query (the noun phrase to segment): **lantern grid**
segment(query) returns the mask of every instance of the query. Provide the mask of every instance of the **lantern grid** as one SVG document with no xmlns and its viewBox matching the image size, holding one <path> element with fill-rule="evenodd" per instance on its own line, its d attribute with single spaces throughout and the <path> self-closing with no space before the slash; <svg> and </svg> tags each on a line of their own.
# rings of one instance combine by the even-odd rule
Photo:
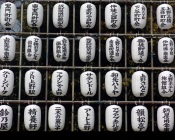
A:
<svg viewBox="0 0 175 140">
<path fill-rule="evenodd" d="M 12 131 L 23 131 L 22 126 L 23 121 L 22 114 L 23 105 L 31 104 L 35 104 L 42 105 L 44 110 L 44 118 L 43 131 L 49 131 L 48 124 L 48 109 L 49 105 L 57 103 L 64 105 L 69 105 L 71 109 L 70 131 L 77 131 L 75 126 L 77 117 L 77 105 L 87 104 L 92 105 L 96 105 L 98 111 L 94 113 L 97 114 L 98 122 L 96 122 L 97 126 L 97 131 L 104 131 L 101 126 L 105 124 L 104 123 L 102 117 L 102 112 L 104 112 L 105 107 L 104 109 L 103 105 L 107 105 L 114 104 L 122 105 L 124 119 L 122 129 L 123 127 L 123 131 L 129 131 L 130 126 L 129 121 L 130 115 L 128 109 L 131 105 L 146 105 L 150 106 L 151 110 L 151 121 L 151 131 L 156 131 L 155 120 L 156 109 L 157 105 L 161 105 L 165 104 L 175 106 L 175 101 L 165 98 L 160 101 L 154 99 L 154 83 L 158 81 L 156 81 L 154 72 L 166 70 L 175 71 L 175 67 L 173 67 L 169 64 L 158 66 L 154 66 L 154 50 L 153 39 L 161 38 L 165 36 L 175 39 L 175 34 L 166 34 L 168 33 L 163 31 L 159 34 L 153 32 L 153 12 L 155 12 L 155 8 L 153 11 L 153 3 L 161 4 L 165 1 L 149 0 L 92 0 L 88 2 L 96 2 L 95 5 L 98 6 L 97 15 L 98 13 L 98 33 L 92 33 L 84 32 L 86 33 L 76 32 L 76 2 L 87 2 L 87 0 L 40 0 L 37 2 L 46 3 L 47 8 L 45 12 L 47 11 L 46 25 L 46 32 L 40 32 L 40 29 L 29 32 L 23 31 L 24 9 L 24 0 L 21 0 L 21 12 L 20 17 L 21 23 L 20 32 L 12 32 L 6 31 L 0 32 L 0 35 L 14 35 L 16 40 L 19 42 L 19 52 L 15 53 L 19 55 L 19 61 L 18 65 L 14 64 L 6 63 L 1 64 L 0 68 L 14 69 L 11 71 L 18 71 L 18 95 L 17 99 L 12 100 L 7 97 L 0 97 L 0 104 L 10 104 L 13 109 L 13 105 L 17 105 L 17 113 L 13 116 L 17 115 L 16 130 Z M 138 98 L 134 101 L 128 101 L 128 92 L 129 88 L 125 85 L 122 92 L 124 95 L 124 100 L 118 100 L 118 98 L 112 98 L 109 100 L 103 100 L 101 93 L 102 93 L 102 84 L 103 78 L 102 71 L 106 71 L 109 70 L 122 70 L 123 74 L 122 76 L 126 79 L 128 78 L 128 71 L 131 70 L 137 71 L 138 70 L 143 70 L 150 71 L 151 79 L 151 87 L 149 87 L 151 90 L 151 96 L 150 100 L 144 100 L 144 98 Z M 52 8 L 50 5 L 51 2 L 72 2 L 72 18 L 69 22 L 72 20 L 72 26 L 73 24 L 72 32 L 50 32 L 49 29 L 50 25 L 49 21 L 51 16 L 50 9 Z M 111 2 L 119 2 L 124 4 L 124 33 L 103 33 L 101 27 L 102 29 L 102 19 L 103 13 L 102 8 L 103 4 L 109 3 Z M 128 33 L 128 25 L 130 21 L 127 16 L 129 11 L 128 4 L 137 2 L 144 3 L 149 3 L 151 7 L 147 7 L 150 11 L 150 33 L 143 33 L 138 31 L 138 33 Z M 119 67 L 114 65 L 110 66 L 102 66 L 102 50 L 101 46 L 103 37 L 109 37 L 111 36 L 116 36 L 123 37 L 124 41 L 124 55 L 122 56 L 124 59 L 124 65 Z M 127 48 L 129 43 L 127 39 L 136 37 L 138 36 L 146 37 L 150 39 L 151 59 L 151 65 L 148 67 L 143 66 L 145 65 L 139 64 L 136 66 L 129 66 L 128 61 L 128 55 Z M 94 70 L 97 76 L 98 81 L 97 92 L 97 97 L 94 101 L 88 98 L 84 100 L 77 100 L 75 97 L 76 71 L 83 71 L 86 70 Z M 68 83 L 71 84 L 71 93 L 66 93 L 71 95 L 71 100 L 65 100 L 67 99 L 62 100 L 62 96 L 57 98 L 49 99 L 48 95 L 49 89 L 49 75 L 51 70 L 61 69 L 68 70 L 71 75 L 71 81 Z M 36 69 L 40 70 L 45 71 L 43 78 L 45 83 L 44 92 L 44 100 L 38 99 L 34 97 L 29 97 L 28 100 L 22 98 L 22 94 L 24 94 L 22 89 L 23 83 L 22 79 L 23 77 L 23 71 L 27 69 Z M 75 42 L 81 38 L 79 37 L 88 35 L 96 39 L 96 43 L 98 40 L 98 52 L 96 53 L 98 58 L 98 66 L 91 66 L 86 64 L 83 66 L 77 66 L 76 63 L 75 54 L 77 47 Z M 71 62 L 71 66 L 66 64 L 62 63 L 57 66 L 50 65 L 49 61 L 50 41 L 53 41 L 54 37 L 59 35 L 68 36 L 69 40 L 72 41 L 72 52 Z M 41 39 L 45 41 L 45 58 L 45 65 L 39 65 L 39 63 L 35 63 L 27 65 L 23 65 L 23 61 L 28 61 L 23 59 L 23 54 L 24 43 L 26 36 L 33 35 L 42 36 Z M 174 3 L 174 1 L 167 1 L 167 3 Z"/>
</svg>

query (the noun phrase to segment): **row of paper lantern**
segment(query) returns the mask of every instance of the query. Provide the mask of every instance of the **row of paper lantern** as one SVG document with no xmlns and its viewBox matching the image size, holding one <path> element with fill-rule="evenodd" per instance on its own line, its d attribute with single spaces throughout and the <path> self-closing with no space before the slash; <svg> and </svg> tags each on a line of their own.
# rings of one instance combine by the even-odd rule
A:
<svg viewBox="0 0 175 140">
<path fill-rule="evenodd" d="M 25 93 L 29 96 L 37 96 L 39 95 L 41 91 L 42 81 L 42 76 L 41 74 L 38 70 L 32 69 L 25 73 L 24 81 L 25 89 Z M 55 70 L 52 74 L 51 86 L 52 92 L 55 96 L 64 96 L 67 94 L 69 83 L 69 76 L 67 72 L 63 70 Z M 105 78 L 105 89 L 108 96 L 113 97 L 117 97 L 121 94 L 122 90 L 122 76 L 120 72 L 115 70 L 111 70 L 106 73 Z M 84 71 L 80 76 L 80 90 L 82 95 L 86 97 L 92 97 L 96 94 L 97 90 L 97 78 L 95 73 L 91 71 Z M 142 71 L 137 71 L 133 73 L 131 80 L 133 81 L 131 82 L 132 88 L 132 92 L 135 97 L 144 97 L 147 95 L 149 86 L 148 81 L 148 76 L 146 72 Z M 174 89 L 175 83 L 174 75 L 172 72 L 168 71 L 164 71 L 159 74 L 158 79 L 158 88 L 159 94 L 163 97 L 171 97 L 174 93 L 175 87 Z M 3 96 L 8 96 L 12 94 L 14 85 L 14 74 L 11 70 L 7 69 L 2 69 L 4 70 L 0 70 L 0 95 Z"/>
<path fill-rule="evenodd" d="M 146 62 L 148 55 L 148 42 L 146 38 L 142 37 L 137 37 L 132 40 L 131 45 L 131 52 L 132 60 L 136 63 L 142 63 Z M 162 37 L 158 42 L 158 58 L 161 63 L 172 63 L 174 59 L 174 40 L 168 37 Z M 66 37 L 60 36 L 56 38 L 55 38 L 53 42 L 53 53 L 54 59 L 58 62 L 65 62 L 69 59 L 70 47 L 69 39 Z M 91 37 L 87 36 L 80 38 L 79 45 L 79 56 L 81 61 L 84 62 L 90 62 L 94 60 L 95 56 L 96 45 L 95 41 L 96 40 Z M 41 57 L 42 47 L 42 42 L 40 38 L 36 36 L 28 36 L 25 42 L 25 56 L 28 61 L 39 61 Z M 122 56 L 122 41 L 120 38 L 116 37 L 111 37 L 106 40 L 106 57 L 109 62 L 118 62 L 121 60 Z M 15 40 L 13 36 L 5 35 L 0 38 L 0 45 L 1 43 L 0 52 L 0 59 L 3 61 L 11 61 L 14 59 L 16 46 Z"/>
<path fill-rule="evenodd" d="M 110 29 L 117 29 L 120 27 L 121 23 L 122 13 L 120 5 L 119 5 L 115 3 L 109 3 L 105 8 L 105 23 L 107 28 Z M 130 17 L 132 27 L 136 29 L 142 29 L 146 26 L 147 18 L 147 7 L 143 4 L 139 3 L 135 3 L 131 8 Z M 90 3 L 83 3 L 85 4 L 81 5 L 80 12 L 80 23 L 82 28 L 93 29 L 96 23 L 96 7 L 94 4 Z M 66 28 L 69 22 L 69 7 L 67 4 L 63 3 L 58 3 L 54 5 L 53 10 L 53 23 L 56 28 Z M 8 2 L 7 2 L 1 5 L 1 23 L 4 28 L 13 28 L 16 22 L 17 14 L 17 10 L 15 4 Z M 172 27 L 173 21 L 173 8 L 168 4 L 162 4 L 157 7 L 157 22 L 160 29 L 168 29 Z M 38 28 L 42 25 L 43 21 L 43 6 L 40 4 L 35 2 L 30 4 L 29 4 L 27 8 L 27 22 L 30 27 L 34 27 Z"/>
<path fill-rule="evenodd" d="M 48 125 L 51 131 L 60 131 L 64 129 L 66 117 L 66 110 L 64 106 L 59 104 L 53 104 L 55 105 L 51 105 L 48 111 Z M 123 112 L 121 107 L 117 105 L 111 105 L 106 108 L 105 113 L 105 124 L 108 131 L 120 131 L 122 126 Z M 36 131 L 40 129 L 41 123 L 41 109 L 38 105 L 32 104 L 27 106 L 26 106 L 24 110 L 24 125 L 26 130 L 31 131 Z M 84 105 L 80 107 L 79 107 L 77 115 L 78 121 L 78 128 L 82 131 L 91 131 L 94 129 L 95 119 L 95 113 L 93 107 L 88 105 Z M 159 131 L 172 131 L 174 127 L 174 112 L 173 108 L 167 105 L 163 105 L 158 108 L 157 113 L 157 124 Z M 131 111 L 131 125 L 133 130 L 136 131 L 146 131 L 148 127 L 148 110 L 145 106 L 141 105 L 140 105 L 133 107 Z M 13 120 L 13 110 L 10 106 L 6 105 L 1 105 L 0 108 L 0 131 L 8 131 L 11 129 Z"/>
</svg>

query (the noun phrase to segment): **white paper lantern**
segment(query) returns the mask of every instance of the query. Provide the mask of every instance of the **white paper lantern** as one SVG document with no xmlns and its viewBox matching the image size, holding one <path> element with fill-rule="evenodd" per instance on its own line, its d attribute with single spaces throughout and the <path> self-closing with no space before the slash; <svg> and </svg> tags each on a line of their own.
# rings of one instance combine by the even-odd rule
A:
<svg viewBox="0 0 175 140">
<path fill-rule="evenodd" d="M 0 59 L 3 61 L 11 61 L 13 60 L 15 56 L 16 44 L 15 38 L 13 36 L 5 35 L 6 36 L 2 36 L 0 39 L 0 45 L 1 43 L 0 51 Z"/>
<path fill-rule="evenodd" d="M 162 106 L 158 108 L 157 113 L 157 124 L 159 131 L 172 131 L 174 127 L 174 111 L 172 107 L 166 105 L 162 105 Z"/>
<path fill-rule="evenodd" d="M 136 29 L 142 29 L 146 26 L 147 18 L 147 7 L 143 4 L 139 3 L 135 3 L 137 4 L 134 4 L 131 8 L 130 14 L 131 26 Z"/>
<path fill-rule="evenodd" d="M 133 39 L 131 45 L 131 52 L 132 60 L 136 63 L 142 63 L 146 62 L 148 54 L 148 42 L 146 38 L 141 37 L 137 37 Z"/>
<path fill-rule="evenodd" d="M 69 59 L 69 55 L 70 47 L 68 38 L 62 36 L 58 36 L 60 37 L 55 38 L 53 42 L 53 53 L 54 59 L 58 62 L 65 62 Z"/>
<path fill-rule="evenodd" d="M 34 27 L 38 28 L 42 25 L 43 19 L 43 6 L 41 4 L 34 2 L 30 4 L 29 4 L 27 8 L 27 22 L 30 27 Z"/>
<path fill-rule="evenodd" d="M 107 72 L 105 76 L 105 87 L 107 95 L 111 97 L 117 97 L 121 94 L 122 88 L 122 76 L 120 72 L 115 70 L 110 70 L 112 71 Z"/>
<path fill-rule="evenodd" d="M 52 93 L 56 96 L 65 96 L 67 93 L 68 89 L 68 85 L 69 77 L 67 72 L 63 70 L 57 70 L 53 72 L 52 77 Z"/>
<path fill-rule="evenodd" d="M 95 117 L 95 115 L 93 107 L 92 107 L 88 105 L 85 105 L 81 107 L 78 109 L 78 126 L 81 131 L 90 131 L 94 129 Z"/>
<path fill-rule="evenodd" d="M 142 71 L 136 71 L 138 72 L 134 72 L 132 76 L 132 84 L 131 82 L 132 86 L 132 92 L 135 97 L 145 97 L 147 95 L 148 91 L 148 76 L 146 72 Z"/>
<path fill-rule="evenodd" d="M 119 131 L 121 129 L 122 125 L 122 108 L 120 106 L 116 105 L 111 105 L 107 107 L 105 113 L 105 119 L 106 127 L 108 131 Z"/>
<path fill-rule="evenodd" d="M 63 106 L 59 104 L 55 104 L 51 106 L 50 107 L 48 113 L 48 123 L 49 127 L 51 130 L 52 131 L 60 131 L 64 129 L 65 123 L 65 116 L 66 114 L 64 106 Z"/>
<path fill-rule="evenodd" d="M 120 38 L 116 37 L 111 37 L 107 39 L 106 44 L 106 57 L 109 62 L 119 62 L 121 60 L 122 54 L 122 40 Z"/>
<path fill-rule="evenodd" d="M 14 86 L 14 75 L 13 71 L 12 71 L 8 69 L 3 69 L 1 70 L 0 71 L 0 95 L 3 96 L 8 96 L 12 94 Z"/>
<path fill-rule="evenodd" d="M 13 121 L 13 110 L 10 106 L 6 105 L 0 105 L 0 131 L 9 131 L 11 129 Z"/>
<path fill-rule="evenodd" d="M 146 107 L 141 105 L 139 105 L 134 107 L 133 107 L 131 111 L 131 125 L 133 130 L 136 131 L 146 131 L 148 126 L 148 111 Z"/>
<path fill-rule="evenodd" d="M 56 28 L 66 28 L 68 24 L 69 20 L 69 8 L 67 4 L 63 3 L 58 3 L 54 5 L 53 10 L 53 23 Z"/>
<path fill-rule="evenodd" d="M 172 72 L 168 71 L 164 71 L 160 73 L 158 77 L 158 88 L 159 94 L 163 97 L 171 97 L 174 93 L 174 74 Z"/>
<path fill-rule="evenodd" d="M 105 23 L 107 28 L 110 29 L 118 29 L 120 27 L 121 23 L 121 9 L 120 5 L 119 5 L 115 3 L 112 3 L 108 4 L 105 8 Z"/>
<path fill-rule="evenodd" d="M 25 107 L 24 112 L 24 125 L 26 130 L 31 131 L 35 131 L 39 130 L 39 129 L 41 125 L 41 110 L 39 106 L 37 105 L 29 105 Z"/>
<path fill-rule="evenodd" d="M 86 36 L 87 37 L 82 37 L 79 42 L 79 56 L 81 61 L 86 62 L 90 62 L 94 60 L 95 56 L 96 45 L 95 41 L 92 37 Z"/>
<path fill-rule="evenodd" d="M 28 71 L 25 73 L 25 91 L 28 96 L 38 96 L 40 94 L 42 82 L 42 78 L 41 74 L 38 70 L 32 69 Z"/>
<path fill-rule="evenodd" d="M 173 9 L 171 5 L 167 4 L 162 4 L 158 6 L 157 9 L 156 13 L 157 19 L 157 23 L 159 28 L 162 29 L 170 29 L 172 27 L 173 21 Z"/>
<path fill-rule="evenodd" d="M 36 36 L 31 36 L 27 37 L 27 38 L 25 42 L 25 56 L 28 61 L 39 61 L 39 60 L 41 57 L 42 46 L 42 42 L 40 38 Z"/>
<path fill-rule="evenodd" d="M 163 37 L 165 38 L 160 39 L 158 43 L 158 58 L 161 63 L 169 63 L 173 62 L 174 58 L 174 43 L 173 39 L 167 37 Z"/>
<path fill-rule="evenodd" d="M 1 18 L 1 23 L 2 27 L 7 28 L 5 29 L 10 29 L 14 27 L 16 23 L 17 14 L 17 10 L 15 4 L 14 4 L 10 2 L 6 2 L 2 4 L 1 7 L 1 16 L 0 20 Z"/>
<path fill-rule="evenodd" d="M 90 3 L 83 3 L 85 4 L 81 5 L 80 10 L 80 23 L 82 28 L 86 28 L 90 29 L 94 28 L 94 27 L 96 23 L 96 8 L 94 4 Z"/>
<path fill-rule="evenodd" d="M 91 71 L 85 71 L 87 72 L 83 72 L 80 76 L 80 89 L 83 96 L 87 97 L 91 97 L 95 95 L 97 90 L 97 78 L 95 73 Z"/>
</svg>

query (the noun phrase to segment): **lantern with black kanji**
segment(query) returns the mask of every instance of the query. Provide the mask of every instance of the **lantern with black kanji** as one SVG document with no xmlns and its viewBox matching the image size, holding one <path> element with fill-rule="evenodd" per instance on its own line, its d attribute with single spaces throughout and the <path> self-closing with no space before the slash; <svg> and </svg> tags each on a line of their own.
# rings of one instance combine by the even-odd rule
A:
<svg viewBox="0 0 175 140">
<path fill-rule="evenodd" d="M 0 131 L 9 131 L 11 129 L 13 121 L 13 110 L 10 106 L 6 105 L 0 105 Z"/>
<path fill-rule="evenodd" d="M 58 36 L 60 37 L 55 38 L 53 42 L 53 53 L 54 59 L 58 62 L 66 62 L 69 58 L 70 45 L 69 40 L 68 38 L 63 36 Z"/>
<path fill-rule="evenodd" d="M 117 132 L 115 131 L 120 131 L 120 130 L 122 126 L 122 108 L 120 106 L 116 105 L 111 105 L 107 107 L 105 113 L 105 121 L 106 127 L 108 131 L 112 131 Z"/>
<path fill-rule="evenodd" d="M 27 37 L 27 38 L 25 42 L 25 56 L 28 61 L 39 61 L 41 57 L 42 47 L 42 42 L 40 38 L 36 36 L 31 36 Z"/>
<path fill-rule="evenodd" d="M 116 37 L 111 37 L 107 39 L 106 44 L 106 57 L 109 62 L 119 62 L 121 60 L 122 56 L 122 40 L 120 38 Z"/>
<path fill-rule="evenodd" d="M 136 29 L 142 29 L 146 26 L 147 20 L 147 7 L 143 4 L 139 3 L 135 3 L 137 4 L 134 4 L 131 8 L 130 14 L 131 26 Z"/>
<path fill-rule="evenodd" d="M 65 124 L 65 120 L 66 114 L 65 107 L 59 104 L 53 104 L 55 105 L 51 105 L 48 112 L 48 124 L 51 131 L 60 131 L 64 129 Z"/>
<path fill-rule="evenodd" d="M 66 28 L 68 24 L 69 20 L 69 8 L 67 4 L 63 3 L 60 2 L 60 3 L 55 4 L 53 8 L 53 23 L 56 28 Z"/>
<path fill-rule="evenodd" d="M 105 8 L 105 23 L 107 28 L 110 29 L 118 29 L 120 27 L 121 23 L 121 9 L 120 5 L 119 5 L 115 3 L 112 3 L 108 4 Z"/>
<path fill-rule="evenodd" d="M 81 27 L 86 29 L 90 29 L 94 28 L 94 27 L 96 23 L 96 6 L 94 4 L 90 3 L 83 3 L 85 4 L 81 5 L 80 10 L 80 23 Z"/>
<path fill-rule="evenodd" d="M 13 71 L 12 71 L 8 69 L 3 69 L 1 70 L 0 71 L 0 95 L 3 96 L 10 96 L 12 94 L 14 86 L 14 75 Z"/>
<path fill-rule="evenodd" d="M 81 94 L 86 97 L 91 97 L 95 95 L 97 90 L 97 78 L 95 73 L 91 71 L 85 71 L 87 72 L 83 72 L 80 76 L 80 86 Z"/>
<path fill-rule="evenodd" d="M 157 19 L 157 23 L 159 28 L 163 30 L 164 29 L 170 29 L 173 25 L 173 9 L 171 5 L 167 4 L 162 4 L 158 6 L 157 9 L 156 13 Z"/>
<path fill-rule="evenodd" d="M 146 72 L 142 71 L 137 71 L 133 73 L 132 78 L 132 84 L 131 82 L 132 86 L 132 92 L 135 97 L 145 97 L 147 95 L 148 91 L 148 76 Z"/>
<path fill-rule="evenodd" d="M 37 96 L 39 95 L 41 91 L 42 81 L 42 77 L 41 73 L 37 70 L 33 69 L 30 70 L 25 73 L 25 91 L 28 96 Z"/>
<path fill-rule="evenodd" d="M 30 27 L 35 28 L 40 28 L 43 22 L 43 6 L 41 4 L 34 2 L 30 4 L 29 4 L 27 8 L 27 22 Z"/>
<path fill-rule="evenodd" d="M 24 110 L 24 125 L 26 130 L 31 131 L 38 131 L 41 125 L 41 108 L 37 105 L 32 104 L 27 106 L 26 106 Z"/>
<path fill-rule="evenodd" d="M 171 97 L 174 93 L 174 74 L 172 72 L 168 71 L 164 71 L 160 73 L 158 77 L 158 88 L 159 94 L 163 97 Z"/>
<path fill-rule="evenodd" d="M 117 97 L 121 94 L 122 90 L 122 76 L 120 72 L 115 70 L 110 70 L 112 71 L 107 72 L 105 76 L 105 87 L 107 95 L 111 97 Z"/>
<path fill-rule="evenodd" d="M 160 39 L 158 43 L 158 58 L 161 63 L 172 63 L 174 59 L 174 43 L 173 39 L 166 37 L 164 37 Z"/>
<path fill-rule="evenodd" d="M 52 77 L 52 84 L 51 82 L 52 89 L 52 93 L 56 96 L 65 96 L 67 93 L 68 89 L 68 85 L 69 77 L 67 72 L 63 70 L 57 70 L 53 72 Z"/>
<path fill-rule="evenodd" d="M 163 132 L 172 131 L 174 127 L 174 109 L 171 107 L 167 105 L 163 105 L 159 107 L 157 111 L 157 124 L 159 131 L 165 131 Z"/>
<path fill-rule="evenodd" d="M 148 126 L 148 110 L 145 106 L 141 105 L 139 105 L 134 107 L 133 107 L 131 111 L 131 125 L 133 130 L 136 131 L 146 131 Z"/>
<path fill-rule="evenodd" d="M 145 63 L 147 59 L 148 53 L 148 42 L 146 38 L 141 37 L 137 37 L 133 39 L 131 45 L 131 52 L 132 60 L 136 63 Z"/>
<path fill-rule="evenodd" d="M 2 27 L 4 27 L 6 29 L 11 29 L 15 26 L 17 17 L 17 9 L 15 4 L 10 2 L 6 2 L 2 4 L 1 7 L 1 13 L 0 17 L 1 16 L 0 20 L 1 18 L 1 23 Z"/>
<path fill-rule="evenodd" d="M 95 39 L 91 38 L 93 37 L 86 36 L 84 37 L 82 37 L 79 42 L 79 56 L 81 61 L 85 62 L 89 62 L 93 61 L 95 57 L 95 53 L 96 47 Z"/>
<path fill-rule="evenodd" d="M 95 119 L 95 115 L 93 107 L 92 107 L 88 105 L 85 105 L 81 107 L 78 109 L 78 128 L 82 131 L 92 131 L 94 128 Z"/>
<path fill-rule="evenodd" d="M 0 40 L 1 47 L 0 48 L 0 59 L 3 61 L 11 61 L 15 58 L 16 46 L 16 42 L 14 37 L 9 35 L 5 35 L 1 37 Z"/>
</svg>

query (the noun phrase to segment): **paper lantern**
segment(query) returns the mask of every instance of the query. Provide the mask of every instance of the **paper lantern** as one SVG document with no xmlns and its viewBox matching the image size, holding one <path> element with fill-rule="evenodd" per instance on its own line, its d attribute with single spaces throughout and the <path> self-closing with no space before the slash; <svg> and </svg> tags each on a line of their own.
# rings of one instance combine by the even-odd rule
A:
<svg viewBox="0 0 175 140">
<path fill-rule="evenodd" d="M 172 72 L 168 71 L 164 71 L 160 73 L 158 77 L 158 88 L 159 94 L 163 97 L 171 97 L 174 93 L 174 74 Z"/>
<path fill-rule="evenodd" d="M 93 107 L 92 107 L 88 105 L 85 105 L 81 107 L 78 109 L 78 126 L 81 131 L 90 131 L 94 129 L 95 117 L 95 115 Z"/>
<path fill-rule="evenodd" d="M 115 3 L 112 3 L 108 4 L 105 8 L 105 23 L 107 28 L 110 29 L 118 29 L 120 27 L 121 23 L 121 9 L 120 5 L 119 5 Z"/>
<path fill-rule="evenodd" d="M 63 70 L 57 70 L 53 72 L 52 77 L 52 93 L 56 96 L 65 96 L 68 90 L 68 85 L 69 77 L 67 72 Z"/>
<path fill-rule="evenodd" d="M 58 3 L 54 5 L 53 10 L 53 23 L 56 28 L 66 28 L 68 24 L 69 20 L 69 8 L 67 4 L 63 3 Z"/>
<path fill-rule="evenodd" d="M 64 106 L 63 106 L 59 104 L 55 104 L 51 106 L 50 107 L 48 113 L 48 121 L 49 127 L 51 130 L 52 131 L 60 131 L 64 129 L 65 123 L 65 116 L 66 114 Z"/>
<path fill-rule="evenodd" d="M 25 56 L 28 61 L 39 61 L 39 60 L 41 57 L 42 46 L 42 42 L 40 38 L 36 36 L 31 36 L 27 37 L 27 38 L 25 42 Z"/>
<path fill-rule="evenodd" d="M 70 47 L 68 38 L 62 36 L 58 36 L 60 37 L 55 38 L 53 42 L 53 53 L 54 59 L 58 62 L 66 62 L 69 58 L 69 53 Z"/>
<path fill-rule="evenodd" d="M 42 25 L 43 19 L 43 6 L 41 4 L 34 2 L 30 4 L 29 4 L 27 8 L 27 20 L 28 26 L 33 27 L 34 29 L 34 27 L 38 28 Z"/>
<path fill-rule="evenodd" d="M 122 40 L 120 38 L 116 37 L 111 37 L 107 39 L 106 44 L 106 57 L 109 62 L 119 62 L 121 60 L 122 54 Z"/>
<path fill-rule="evenodd" d="M 6 2 L 2 4 L 1 7 L 1 16 L 0 20 L 1 18 L 1 23 L 2 27 L 4 27 L 6 29 L 11 29 L 15 26 L 16 22 L 17 14 L 17 10 L 15 4 L 14 4 L 10 2 Z"/>
<path fill-rule="evenodd" d="M 148 111 L 146 107 L 141 105 L 139 105 L 134 107 L 133 107 L 131 111 L 131 125 L 133 130 L 136 131 L 146 131 L 148 126 Z"/>
<path fill-rule="evenodd" d="M 82 37 L 79 42 L 79 56 L 81 61 L 86 62 L 90 62 L 94 60 L 95 56 L 96 45 L 95 41 L 92 37 L 86 36 L 87 37 Z"/>
<path fill-rule="evenodd" d="M 131 26 L 136 29 L 142 29 L 146 26 L 147 18 L 147 7 L 143 4 L 139 3 L 135 3 L 137 4 L 134 4 L 131 8 L 130 14 Z"/>
<path fill-rule="evenodd" d="M 142 71 L 136 71 L 138 72 L 134 72 L 132 76 L 132 84 L 131 82 L 132 86 L 132 92 L 135 97 L 145 97 L 147 95 L 148 91 L 148 76 L 146 72 Z"/>
<path fill-rule="evenodd" d="M 34 104 L 30 105 L 29 105 L 25 107 L 24 112 L 24 125 L 26 130 L 31 131 L 35 131 L 39 130 L 41 123 L 41 110 L 39 106 L 37 105 L 32 105 Z"/>
<path fill-rule="evenodd" d="M 105 76 L 105 87 L 107 95 L 111 97 L 117 97 L 121 94 L 122 88 L 122 77 L 121 73 L 115 70 L 110 70 L 112 71 L 107 72 Z"/>
<path fill-rule="evenodd" d="M 14 75 L 13 71 L 12 71 L 8 69 L 3 69 L 1 70 L 0 71 L 0 95 L 3 96 L 10 96 L 12 94 L 14 86 Z"/>
<path fill-rule="evenodd" d="M 162 29 L 170 29 L 172 27 L 173 21 L 173 9 L 171 5 L 167 4 L 162 4 L 158 6 L 157 9 L 156 13 L 157 19 L 157 23 L 159 28 Z"/>
<path fill-rule="evenodd" d="M 41 74 L 38 70 L 32 69 L 28 71 L 27 71 L 25 75 L 25 91 L 28 96 L 38 96 L 40 94 L 42 82 L 42 78 Z"/>
<path fill-rule="evenodd" d="M 133 39 L 131 45 L 131 52 L 132 60 L 136 63 L 142 63 L 146 62 L 148 54 L 148 43 L 146 38 L 141 37 L 137 37 Z"/>
<path fill-rule="evenodd" d="M 6 105 L 0 105 L 0 131 L 9 131 L 11 129 L 13 120 L 13 110 L 10 106 Z"/>
<path fill-rule="evenodd" d="M 157 124 L 159 131 L 172 131 L 174 127 L 174 111 L 172 107 L 166 105 L 162 105 L 162 106 L 158 108 L 157 113 Z"/>
<path fill-rule="evenodd" d="M 105 113 L 105 119 L 106 127 L 108 131 L 119 131 L 121 129 L 122 125 L 122 108 L 120 106 L 116 105 L 111 105 L 107 107 Z"/>
<path fill-rule="evenodd" d="M 11 61 L 13 60 L 15 56 L 16 44 L 15 38 L 13 36 L 5 35 L 1 37 L 0 40 L 1 47 L 0 48 L 0 59 L 3 61 Z"/>
<path fill-rule="evenodd" d="M 80 89 L 83 96 L 87 97 L 91 97 L 95 95 L 97 90 L 97 80 L 96 75 L 95 73 L 90 71 L 85 71 L 87 72 L 83 72 L 80 76 Z"/>
<path fill-rule="evenodd" d="M 167 37 L 163 37 L 165 38 L 160 39 L 158 43 L 158 58 L 161 63 L 169 63 L 173 62 L 174 58 L 174 43 L 173 39 Z"/>
<path fill-rule="evenodd" d="M 96 8 L 94 4 L 90 3 L 83 3 L 85 4 L 81 5 L 80 10 L 80 23 L 82 28 L 85 28 L 90 29 L 94 28 L 94 27 L 96 23 Z"/>
</svg>

